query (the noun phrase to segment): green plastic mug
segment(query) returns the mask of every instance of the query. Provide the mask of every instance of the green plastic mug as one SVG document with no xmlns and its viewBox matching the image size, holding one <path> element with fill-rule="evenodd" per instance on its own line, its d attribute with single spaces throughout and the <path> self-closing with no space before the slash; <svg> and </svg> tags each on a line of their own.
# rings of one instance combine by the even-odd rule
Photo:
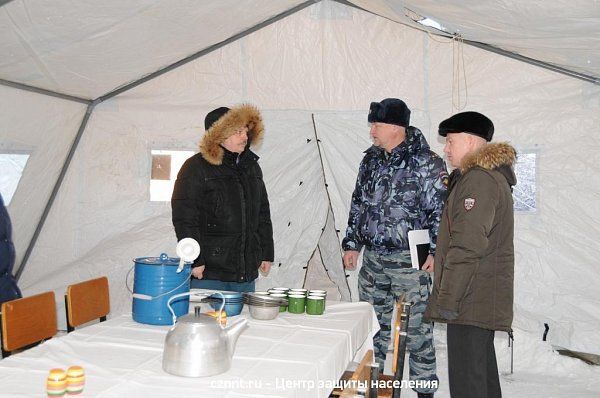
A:
<svg viewBox="0 0 600 398">
<path fill-rule="evenodd" d="M 308 296 L 306 304 L 306 310 L 307 314 L 312 315 L 321 315 L 324 313 L 325 305 L 325 297 L 321 296 Z"/>
<path fill-rule="evenodd" d="M 306 296 L 302 295 L 294 295 L 290 294 L 288 297 L 288 312 L 298 314 L 304 313 L 305 311 L 306 300 Z"/>
<path fill-rule="evenodd" d="M 327 292 L 323 290 L 311 290 L 310 292 L 309 290 L 308 296 L 319 296 L 323 297 L 325 301 L 324 304 L 324 309 L 326 306 L 326 302 Z"/>
<path fill-rule="evenodd" d="M 286 294 L 278 293 L 271 293 L 269 296 L 283 299 L 287 299 L 288 296 Z M 287 306 L 285 305 L 281 305 L 279 311 L 280 312 L 284 312 L 287 310 Z"/>
</svg>

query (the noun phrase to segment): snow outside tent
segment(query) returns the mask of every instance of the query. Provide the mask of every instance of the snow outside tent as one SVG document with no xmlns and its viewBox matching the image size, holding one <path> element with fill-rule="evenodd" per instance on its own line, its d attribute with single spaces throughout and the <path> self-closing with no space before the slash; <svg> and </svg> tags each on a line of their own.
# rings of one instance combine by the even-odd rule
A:
<svg viewBox="0 0 600 398">
<path fill-rule="evenodd" d="M 528 385 L 522 373 L 536 369 L 552 376 L 557 385 L 529 388 L 542 396 L 571 387 L 568 373 L 579 374 L 577 396 L 598 396 L 598 371 L 574 359 L 557 356 L 552 347 L 600 355 L 600 274 L 599 270 L 600 178 L 595 168 L 600 161 L 600 5 L 597 1 L 385 0 L 319 1 L 282 0 L 122 1 L 0 0 L 0 186 L 13 222 L 19 284 L 25 296 L 53 289 L 61 298 L 66 285 L 101 275 L 109 277 L 112 313 L 127 313 L 132 303 L 125 283 L 133 258 L 174 252 L 176 241 L 172 224 L 168 190 L 183 156 L 196 151 L 207 111 L 248 101 L 262 109 L 266 127 L 265 139 L 257 151 L 270 198 L 277 258 L 269 275 L 258 280 L 258 289 L 277 285 L 323 287 L 340 300 L 357 300 L 357 272 L 342 269 L 340 242 L 345 230 L 350 198 L 362 152 L 370 145 L 366 115 L 370 102 L 393 96 L 404 99 L 412 110 L 411 124 L 420 128 L 434 150 L 441 154 L 443 142 L 437 135 L 438 122 L 461 110 L 478 110 L 495 121 L 497 141 L 508 141 L 519 150 L 522 182 L 516 187 L 515 246 L 515 374 L 504 379 L 521 386 Z M 498 335 L 499 365 L 505 374 L 510 366 L 505 335 Z M 435 336 L 441 345 L 446 338 L 441 328 Z M 548 327 L 547 342 L 541 342 L 546 323 Z"/>
</svg>

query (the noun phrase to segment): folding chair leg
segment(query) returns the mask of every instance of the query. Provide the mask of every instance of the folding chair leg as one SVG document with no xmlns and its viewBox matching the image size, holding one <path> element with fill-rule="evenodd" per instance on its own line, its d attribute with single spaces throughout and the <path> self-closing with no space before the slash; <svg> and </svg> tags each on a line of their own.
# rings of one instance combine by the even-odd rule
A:
<svg viewBox="0 0 600 398">
<path fill-rule="evenodd" d="M 10 354 L 10 352 L 5 350 L 3 345 L 2 344 L 2 330 L 0 326 L 0 348 L 2 357 L 3 358 L 5 358 L 9 356 Z M 1 326 L 2 320 L 2 315 L 0 311 L 0 324 Z"/>
<path fill-rule="evenodd" d="M 379 378 L 379 366 L 374 364 L 371 368 L 371 377 L 370 381 L 371 383 L 371 387 L 369 391 L 369 397 L 367 398 L 378 398 L 378 393 L 377 382 Z"/>
<path fill-rule="evenodd" d="M 0 347 L 2 358 L 5 358 L 9 356 L 10 354 L 10 352 L 9 351 L 5 351 L 3 346 L 2 343 L 2 328 L 0 327 Z M 2 314 L 0 311 L 0 325 L 2 324 Z"/>
<path fill-rule="evenodd" d="M 5 350 L 3 345 L 2 344 L 2 331 L 0 326 L 0 348 L 2 357 L 2 358 L 6 358 L 6 357 L 10 356 L 10 352 Z M 1 325 L 2 318 L 2 314 L 0 312 L 0 325 Z"/>
<path fill-rule="evenodd" d="M 408 327 L 410 315 L 411 305 L 410 303 L 402 303 L 402 311 L 401 316 L 402 328 L 400 331 L 400 337 L 399 348 L 396 366 L 396 372 L 394 376 L 394 380 L 402 381 L 405 359 L 406 347 L 407 343 Z M 401 388 L 392 388 L 392 398 L 400 398 Z"/>
<path fill-rule="evenodd" d="M 65 295 L 64 298 L 65 302 L 65 306 L 66 320 L 67 332 L 69 333 L 75 330 L 74 327 L 70 326 L 69 321 L 69 308 L 67 295 Z"/>
</svg>

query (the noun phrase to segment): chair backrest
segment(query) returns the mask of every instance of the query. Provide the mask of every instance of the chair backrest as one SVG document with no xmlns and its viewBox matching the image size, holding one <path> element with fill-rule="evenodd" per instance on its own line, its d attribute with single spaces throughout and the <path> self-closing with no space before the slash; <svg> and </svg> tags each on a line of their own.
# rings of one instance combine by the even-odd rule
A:
<svg viewBox="0 0 600 398">
<path fill-rule="evenodd" d="M 68 286 L 66 297 L 67 326 L 70 332 L 73 328 L 99 318 L 103 321 L 110 310 L 110 305 L 108 279 L 104 277 L 97 278 Z"/>
<path fill-rule="evenodd" d="M 371 366 L 373 363 L 373 350 L 366 351 L 367 352 L 356 370 L 349 379 L 350 382 L 347 387 L 343 389 L 340 395 L 341 398 L 353 398 L 359 396 L 369 396 L 371 380 Z M 366 392 L 361 386 L 366 386 Z"/>
<path fill-rule="evenodd" d="M 2 329 L 2 348 L 3 352 L 8 352 L 19 349 L 52 337 L 57 333 L 57 326 L 55 297 L 54 292 L 47 292 L 36 295 L 6 302 L 1 304 L 2 319 L 1 323 Z"/>
<path fill-rule="evenodd" d="M 402 305 L 406 299 L 404 294 L 395 302 L 395 317 L 394 326 L 392 330 L 393 336 L 394 347 L 392 365 L 392 374 L 396 374 L 397 360 L 399 354 L 399 350 L 401 337 L 400 332 L 402 328 L 402 316 L 401 318 L 402 310 Z"/>
</svg>

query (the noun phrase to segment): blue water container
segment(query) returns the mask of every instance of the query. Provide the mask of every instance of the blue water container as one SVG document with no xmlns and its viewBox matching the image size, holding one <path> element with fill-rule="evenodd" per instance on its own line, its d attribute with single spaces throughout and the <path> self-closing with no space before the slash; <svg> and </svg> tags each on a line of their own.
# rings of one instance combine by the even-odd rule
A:
<svg viewBox="0 0 600 398">
<path fill-rule="evenodd" d="M 191 272 L 191 264 L 185 264 L 181 272 L 176 272 L 179 265 L 179 258 L 170 258 L 164 253 L 157 257 L 143 257 L 134 259 L 135 264 L 134 275 L 134 295 L 132 309 L 132 317 L 136 322 L 154 325 L 171 325 L 173 320 L 167 305 L 168 299 L 177 294 L 189 292 L 190 285 L 188 279 Z M 171 301 L 171 306 L 177 317 L 187 314 L 189 309 L 189 295 Z"/>
</svg>

